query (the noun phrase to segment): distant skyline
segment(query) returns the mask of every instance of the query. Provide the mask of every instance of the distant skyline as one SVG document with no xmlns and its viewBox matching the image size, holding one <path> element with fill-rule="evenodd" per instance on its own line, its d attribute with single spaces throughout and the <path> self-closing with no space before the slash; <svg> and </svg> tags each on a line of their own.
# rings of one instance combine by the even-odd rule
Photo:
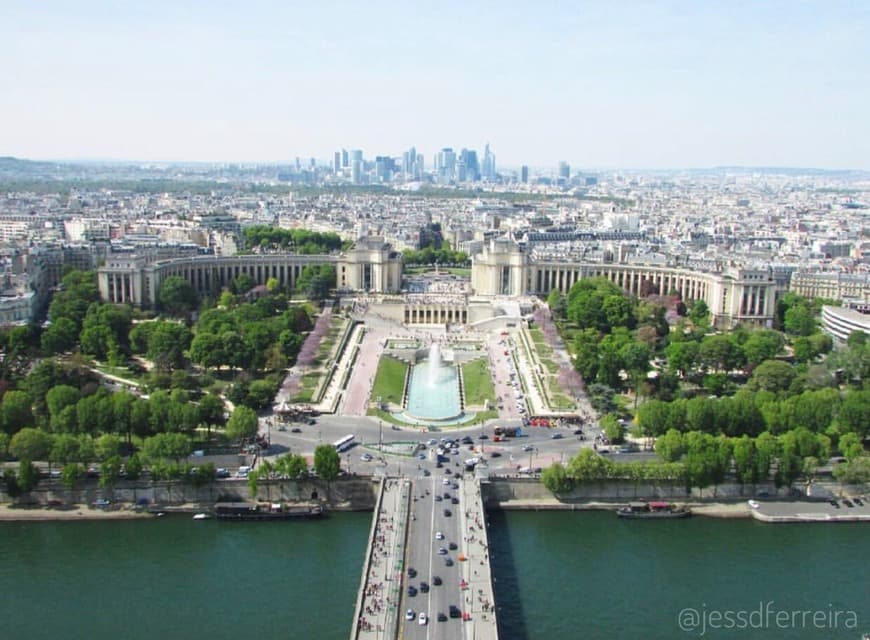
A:
<svg viewBox="0 0 870 640">
<path fill-rule="evenodd" d="M 33 159 L 106 158 L 137 161 L 292 162 L 296 156 L 328 161 L 336 149 L 362 149 L 367 157 L 400 154 L 414 145 L 429 166 L 441 147 L 482 149 L 489 142 L 500 166 L 554 167 L 563 159 L 576 169 L 766 166 L 870 169 L 870 3 L 833 1 L 801 2 L 460 2 L 244 2 L 33 2 L 9 0 L 0 7 L 0 57 L 6 62 L 0 110 L 0 154 Z"/>
</svg>

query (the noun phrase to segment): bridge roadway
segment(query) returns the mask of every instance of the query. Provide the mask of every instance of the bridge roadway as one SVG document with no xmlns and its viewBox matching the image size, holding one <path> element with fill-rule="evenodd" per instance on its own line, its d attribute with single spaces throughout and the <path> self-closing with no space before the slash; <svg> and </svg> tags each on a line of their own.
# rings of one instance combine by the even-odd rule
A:
<svg viewBox="0 0 870 640">
<path fill-rule="evenodd" d="M 479 482 L 471 473 L 447 475 L 440 473 L 430 476 L 419 475 L 411 480 L 390 478 L 386 480 L 374 519 L 368 554 L 351 639 L 458 640 L 497 640 L 498 635 L 488 551 L 488 542 Z M 450 606 L 458 608 L 459 617 L 450 617 Z M 420 613 L 428 616 L 428 624 L 420 624 Z M 409 587 L 416 589 L 415 595 L 410 595 Z"/>
</svg>

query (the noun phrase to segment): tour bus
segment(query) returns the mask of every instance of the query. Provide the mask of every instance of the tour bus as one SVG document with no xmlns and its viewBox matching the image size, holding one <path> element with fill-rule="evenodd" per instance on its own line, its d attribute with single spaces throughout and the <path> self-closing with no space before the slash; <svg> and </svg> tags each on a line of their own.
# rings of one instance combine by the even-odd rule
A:
<svg viewBox="0 0 870 640">
<path fill-rule="evenodd" d="M 340 439 L 334 443 L 334 447 L 337 452 L 342 452 L 348 449 L 353 445 L 355 440 L 354 435 L 350 434 Z"/>
</svg>

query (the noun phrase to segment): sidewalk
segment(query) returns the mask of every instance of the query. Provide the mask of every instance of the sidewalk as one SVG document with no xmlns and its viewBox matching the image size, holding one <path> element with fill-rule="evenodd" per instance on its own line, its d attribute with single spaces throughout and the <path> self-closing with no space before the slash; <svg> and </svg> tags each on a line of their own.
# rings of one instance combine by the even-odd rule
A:
<svg viewBox="0 0 870 640">
<path fill-rule="evenodd" d="M 374 515 L 377 520 L 371 548 L 367 575 L 363 588 L 363 598 L 358 619 L 355 623 L 356 638 L 368 640 L 395 638 L 399 616 L 398 607 L 401 600 L 402 573 L 404 569 L 404 560 L 410 484 L 406 479 L 388 478 L 385 482 L 380 511 Z"/>
<path fill-rule="evenodd" d="M 461 609 L 470 615 L 470 620 L 463 624 L 465 638 L 469 640 L 497 640 L 498 636 L 489 554 L 488 536 L 485 524 L 486 515 L 483 506 L 479 480 L 466 475 L 461 483 L 462 501 L 462 522 L 463 538 L 462 549 L 467 559 L 462 565 L 462 576 L 468 584 Z"/>
</svg>

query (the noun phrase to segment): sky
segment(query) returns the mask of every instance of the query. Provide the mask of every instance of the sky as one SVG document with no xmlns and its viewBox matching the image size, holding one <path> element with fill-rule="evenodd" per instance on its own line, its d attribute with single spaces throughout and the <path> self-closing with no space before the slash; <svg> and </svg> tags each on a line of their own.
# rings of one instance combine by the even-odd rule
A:
<svg viewBox="0 0 870 640">
<path fill-rule="evenodd" d="M 297 156 L 328 161 L 336 149 L 363 149 L 366 158 L 382 155 L 398 156 L 413 145 L 429 164 L 441 147 L 478 149 L 489 143 L 500 166 L 555 167 L 562 159 L 576 168 L 697 168 L 727 165 L 870 169 L 870 1 L 695 0 L 453 1 L 208 0 L 66 1 L 3 0 L 0 4 L 0 154 L 33 159 L 105 159 L 159 161 L 290 162 Z"/>
</svg>

